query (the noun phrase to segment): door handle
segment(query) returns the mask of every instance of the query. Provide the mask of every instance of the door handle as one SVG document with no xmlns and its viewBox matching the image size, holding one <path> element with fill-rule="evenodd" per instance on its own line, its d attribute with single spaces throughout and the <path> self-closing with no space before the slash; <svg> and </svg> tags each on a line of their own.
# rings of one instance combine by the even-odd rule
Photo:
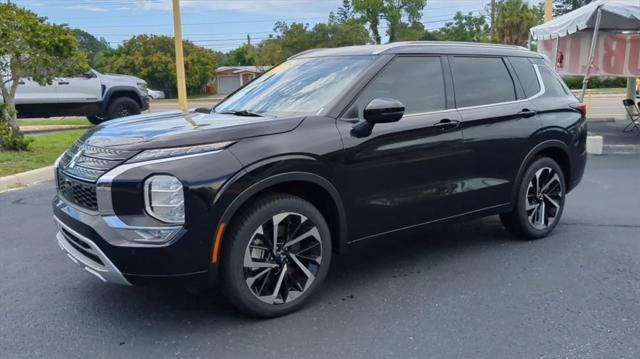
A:
<svg viewBox="0 0 640 359">
<path fill-rule="evenodd" d="M 532 117 L 536 115 L 536 111 L 534 111 L 524 108 L 526 109 L 521 110 L 517 115 L 519 116 L 517 117 L 528 118 Z"/>
<path fill-rule="evenodd" d="M 69 85 L 69 82 L 67 81 L 59 81 L 58 84 L 61 85 Z"/>
<path fill-rule="evenodd" d="M 451 129 L 456 128 L 460 125 L 460 121 L 447 119 L 442 119 L 442 120 L 433 126 L 442 130 L 447 130 Z"/>
</svg>

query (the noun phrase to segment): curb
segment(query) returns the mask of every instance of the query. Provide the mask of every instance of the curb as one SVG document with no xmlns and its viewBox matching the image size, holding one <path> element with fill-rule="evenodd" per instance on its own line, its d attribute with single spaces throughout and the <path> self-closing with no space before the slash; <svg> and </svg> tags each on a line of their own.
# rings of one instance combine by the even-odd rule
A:
<svg viewBox="0 0 640 359">
<path fill-rule="evenodd" d="M 45 167 L 4 177 L 0 177 L 0 192 L 16 188 L 22 187 L 26 187 L 42 181 L 52 180 L 54 177 L 53 165 Z"/>
<path fill-rule="evenodd" d="M 46 125 L 38 126 L 24 125 L 20 127 L 24 134 L 36 134 L 41 133 L 56 132 L 81 129 L 86 129 L 92 127 L 89 125 Z"/>
</svg>

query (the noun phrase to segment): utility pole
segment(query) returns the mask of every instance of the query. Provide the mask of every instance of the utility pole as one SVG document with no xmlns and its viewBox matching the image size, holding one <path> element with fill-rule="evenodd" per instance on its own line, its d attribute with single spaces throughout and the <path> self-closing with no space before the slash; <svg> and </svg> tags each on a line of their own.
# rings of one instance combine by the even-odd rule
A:
<svg viewBox="0 0 640 359">
<path fill-rule="evenodd" d="M 495 8 L 496 4 L 495 0 L 491 0 L 490 18 L 491 24 L 490 32 L 492 37 L 494 36 L 494 32 L 495 14 Z"/>
<path fill-rule="evenodd" d="M 251 45 L 251 41 L 250 34 L 247 34 L 247 45 L 251 46 L 249 45 Z"/>
<path fill-rule="evenodd" d="M 177 87 L 178 95 L 178 104 L 180 109 L 184 112 L 188 111 L 186 88 L 185 71 L 183 49 L 181 25 L 180 7 L 179 0 L 173 0 L 173 10 L 174 30 L 176 61 Z"/>
<path fill-rule="evenodd" d="M 553 18 L 553 0 L 545 0 L 545 8 L 544 21 L 547 22 L 552 20 Z"/>
</svg>

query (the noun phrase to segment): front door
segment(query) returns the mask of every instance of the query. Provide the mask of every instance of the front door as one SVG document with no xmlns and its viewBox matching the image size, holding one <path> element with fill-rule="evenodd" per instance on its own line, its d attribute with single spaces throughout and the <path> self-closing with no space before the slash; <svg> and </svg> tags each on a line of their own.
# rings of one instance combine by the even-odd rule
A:
<svg viewBox="0 0 640 359">
<path fill-rule="evenodd" d="M 99 79 L 89 71 L 87 76 L 80 75 L 72 77 L 63 77 L 57 78 L 53 81 L 57 86 L 58 97 L 60 103 L 94 103 L 100 101 L 102 94 L 101 84 Z"/>
<path fill-rule="evenodd" d="M 345 196 L 350 217 L 350 239 L 358 239 L 415 226 L 459 213 L 455 199 L 459 189 L 459 179 L 463 169 L 457 167 L 457 160 L 465 155 L 462 146 L 462 136 L 458 126 L 461 120 L 457 111 L 447 105 L 442 58 L 437 56 L 408 56 L 396 58 L 382 70 L 363 91 L 346 113 L 345 118 L 336 121 L 345 145 L 343 176 L 348 192 Z M 363 109 L 372 99 L 381 97 L 392 98 L 404 103 L 406 115 L 398 122 L 375 125 L 370 135 L 361 138 L 351 129 L 362 120 Z"/>
</svg>

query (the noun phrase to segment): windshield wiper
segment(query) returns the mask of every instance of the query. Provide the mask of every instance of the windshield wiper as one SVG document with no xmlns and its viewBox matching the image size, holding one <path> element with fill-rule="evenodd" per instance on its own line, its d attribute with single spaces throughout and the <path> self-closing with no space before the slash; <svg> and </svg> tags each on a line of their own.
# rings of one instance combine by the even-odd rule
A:
<svg viewBox="0 0 640 359">
<path fill-rule="evenodd" d="M 237 116 L 256 117 L 264 117 L 263 115 L 253 112 L 246 110 L 228 110 L 230 111 L 224 111 L 219 113 L 222 114 L 232 114 Z"/>
</svg>

